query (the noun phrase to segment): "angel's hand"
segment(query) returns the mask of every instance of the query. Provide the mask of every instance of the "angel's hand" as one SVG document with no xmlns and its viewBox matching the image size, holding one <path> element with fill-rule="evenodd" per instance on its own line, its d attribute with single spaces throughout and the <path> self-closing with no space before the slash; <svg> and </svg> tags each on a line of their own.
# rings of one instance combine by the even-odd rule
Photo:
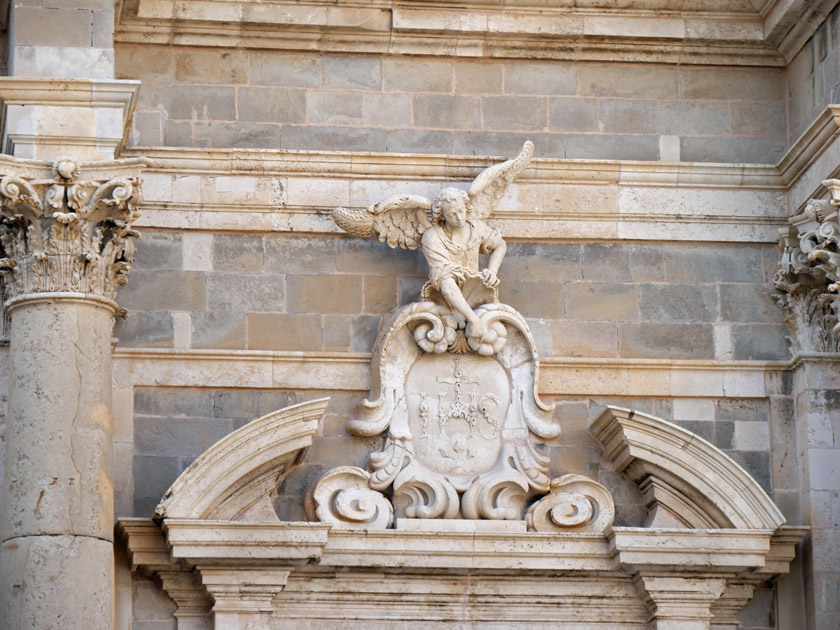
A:
<svg viewBox="0 0 840 630">
<path fill-rule="evenodd" d="M 469 322 L 469 328 L 466 332 L 469 337 L 474 337 L 479 339 L 483 338 L 487 331 L 487 326 L 479 319 L 477 318 Z"/>
<path fill-rule="evenodd" d="M 481 277 L 485 285 L 489 287 L 494 288 L 499 285 L 499 280 L 495 273 L 488 268 L 486 268 L 481 271 Z"/>
</svg>

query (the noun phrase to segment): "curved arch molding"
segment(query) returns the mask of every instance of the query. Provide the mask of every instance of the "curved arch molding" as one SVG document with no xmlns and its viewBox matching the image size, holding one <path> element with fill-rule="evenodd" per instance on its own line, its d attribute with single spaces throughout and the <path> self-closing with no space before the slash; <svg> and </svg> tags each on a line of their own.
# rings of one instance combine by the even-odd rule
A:
<svg viewBox="0 0 840 630">
<path fill-rule="evenodd" d="M 191 519 L 237 521 L 242 520 L 277 520 L 271 504 L 272 493 L 279 477 L 301 462 L 308 451 L 319 422 L 329 402 L 329 398 L 320 398 L 284 408 L 257 419 L 234 431 L 210 447 L 183 472 L 164 495 L 156 510 L 156 516 L 163 519 Z"/>
<path fill-rule="evenodd" d="M 609 406 L 595 421 L 589 431 L 603 445 L 617 472 L 623 472 L 640 487 L 650 514 L 649 527 L 705 529 L 755 529 L 775 531 L 786 522 L 778 508 L 750 474 L 725 453 L 700 437 L 669 422 L 637 411 Z"/>
</svg>

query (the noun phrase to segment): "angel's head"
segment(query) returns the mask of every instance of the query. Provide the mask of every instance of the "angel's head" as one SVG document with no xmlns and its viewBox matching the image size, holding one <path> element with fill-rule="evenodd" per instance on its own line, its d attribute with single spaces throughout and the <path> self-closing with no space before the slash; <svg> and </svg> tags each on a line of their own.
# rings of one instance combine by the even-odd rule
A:
<svg viewBox="0 0 840 630">
<path fill-rule="evenodd" d="M 432 204 L 432 223 L 437 224 L 445 222 L 454 226 L 459 227 L 463 226 L 472 214 L 472 204 L 468 195 L 465 191 L 456 188 L 448 187 L 441 192 Z"/>
</svg>

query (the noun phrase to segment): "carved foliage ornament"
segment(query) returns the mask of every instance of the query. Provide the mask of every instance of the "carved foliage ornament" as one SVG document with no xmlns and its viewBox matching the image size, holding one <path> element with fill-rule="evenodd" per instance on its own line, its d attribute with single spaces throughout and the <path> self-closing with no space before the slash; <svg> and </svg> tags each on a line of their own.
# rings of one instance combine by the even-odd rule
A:
<svg viewBox="0 0 840 630">
<path fill-rule="evenodd" d="M 536 346 L 525 319 L 512 307 L 498 302 L 496 274 L 506 249 L 500 234 L 483 222 L 515 176 L 526 167 L 534 147 L 527 141 L 519 156 L 484 170 L 466 192 L 447 187 L 434 202 L 412 195 L 398 195 L 363 211 L 336 209 L 335 223 L 356 236 L 377 236 L 390 245 L 413 249 L 421 247 L 429 265 L 429 281 L 421 291 L 421 301 L 409 304 L 384 319 L 371 356 L 372 393 L 346 427 L 349 433 L 370 438 L 387 432 L 383 450 L 370 454 L 368 470 L 344 466 L 326 473 L 308 492 L 305 507 L 309 518 L 345 528 L 376 529 L 391 527 L 396 519 L 522 520 L 533 530 L 544 532 L 568 531 L 603 532 L 613 523 L 614 509 L 609 492 L 597 482 L 574 474 L 551 480 L 543 442 L 557 437 L 561 429 L 552 416 L 553 406 L 542 402 L 537 392 L 538 362 Z M 479 257 L 488 253 L 487 267 L 479 271 Z"/>
<path fill-rule="evenodd" d="M 113 299 L 118 285 L 126 284 L 134 251 L 133 239 L 140 236 L 131 226 L 140 214 L 137 209 L 141 201 L 140 181 L 134 176 L 120 176 L 105 180 L 86 180 L 82 178 L 80 164 L 71 158 L 64 157 L 54 161 L 52 177 L 43 179 L 30 179 L 14 175 L 5 175 L 0 182 L 0 271 L 3 275 L 5 299 L 29 293 L 46 292 L 81 292 Z"/>
<path fill-rule="evenodd" d="M 787 314 L 786 322 L 792 333 L 791 340 L 794 352 L 840 352 L 840 247 L 840 223 L 837 218 L 840 204 L 840 180 L 827 180 L 822 183 L 831 193 L 830 200 L 814 199 L 809 201 L 802 211 L 789 218 L 789 227 L 780 230 L 781 263 L 775 278 L 774 298 Z"/>
</svg>

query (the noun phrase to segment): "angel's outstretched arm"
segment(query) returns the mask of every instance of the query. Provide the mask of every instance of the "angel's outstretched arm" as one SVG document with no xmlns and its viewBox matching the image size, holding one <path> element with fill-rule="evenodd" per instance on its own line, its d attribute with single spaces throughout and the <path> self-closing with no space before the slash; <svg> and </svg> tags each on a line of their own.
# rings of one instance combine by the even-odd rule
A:
<svg viewBox="0 0 840 630">
<path fill-rule="evenodd" d="M 486 327 L 466 301 L 460 289 L 457 285 L 454 278 L 448 277 L 440 282 L 440 290 L 450 307 L 462 314 L 470 325 L 470 331 L 471 336 L 482 337 L 486 331 Z"/>
</svg>

